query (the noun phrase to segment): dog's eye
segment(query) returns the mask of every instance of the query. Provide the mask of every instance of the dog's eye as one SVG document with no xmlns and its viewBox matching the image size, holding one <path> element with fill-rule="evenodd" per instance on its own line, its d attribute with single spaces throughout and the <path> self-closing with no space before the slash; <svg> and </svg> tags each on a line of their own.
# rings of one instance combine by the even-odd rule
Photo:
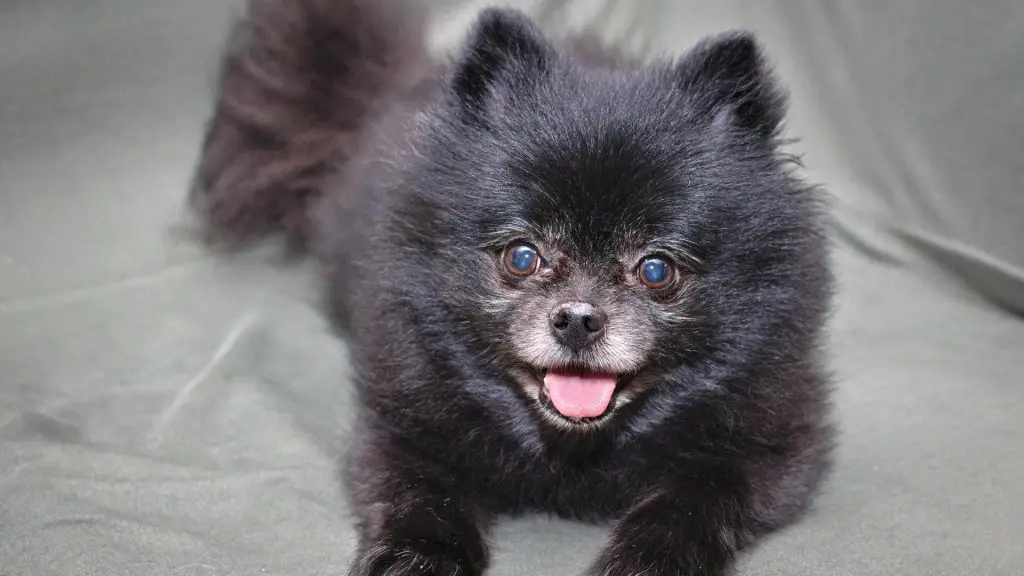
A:
<svg viewBox="0 0 1024 576">
<path fill-rule="evenodd" d="M 503 260 L 505 268 L 510 274 L 521 277 L 529 276 L 533 274 L 538 270 L 540 262 L 540 257 L 536 249 L 526 244 L 515 244 L 508 247 L 505 252 Z"/>
<path fill-rule="evenodd" d="M 659 289 L 667 287 L 672 281 L 674 274 L 674 270 L 667 260 L 655 257 L 651 257 L 642 260 L 638 268 L 638 277 L 642 284 L 648 288 L 653 289 Z"/>
</svg>

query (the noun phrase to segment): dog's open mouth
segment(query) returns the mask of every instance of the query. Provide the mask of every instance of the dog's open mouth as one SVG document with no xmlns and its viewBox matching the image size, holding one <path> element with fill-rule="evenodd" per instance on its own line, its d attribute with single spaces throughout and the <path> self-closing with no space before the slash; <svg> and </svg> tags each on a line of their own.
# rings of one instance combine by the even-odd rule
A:
<svg viewBox="0 0 1024 576">
<path fill-rule="evenodd" d="M 532 366 L 520 373 L 520 382 L 536 402 L 536 407 L 549 421 L 570 425 L 595 425 L 607 422 L 618 409 L 633 401 L 637 394 L 636 384 L 639 374 L 636 370 L 619 374 L 606 370 L 581 366 L 540 367 Z"/>
<path fill-rule="evenodd" d="M 611 407 L 618 380 L 618 375 L 556 369 L 551 368 L 542 373 L 542 395 L 559 414 L 568 419 L 577 420 L 601 417 L 607 413 Z"/>
<path fill-rule="evenodd" d="M 610 407 L 617 381 L 617 375 L 580 372 L 571 372 L 551 369 L 543 375 L 544 391 L 554 408 L 563 416 L 574 419 L 583 418 L 593 418 L 603 415 Z"/>
</svg>

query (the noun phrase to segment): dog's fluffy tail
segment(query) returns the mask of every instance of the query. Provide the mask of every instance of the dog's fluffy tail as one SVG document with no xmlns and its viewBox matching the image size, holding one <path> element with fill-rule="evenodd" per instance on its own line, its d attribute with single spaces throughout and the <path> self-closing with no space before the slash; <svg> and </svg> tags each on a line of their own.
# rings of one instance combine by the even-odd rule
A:
<svg viewBox="0 0 1024 576">
<path fill-rule="evenodd" d="M 205 134 L 189 201 L 200 220 L 200 233 L 207 244 L 236 247 L 272 233 L 283 232 L 293 246 L 305 248 L 308 234 L 308 203 L 320 193 L 323 177 L 330 167 L 351 157 L 375 104 L 402 90 L 429 66 L 424 32 L 425 18 L 415 2 L 404 0 L 249 0 L 247 15 L 236 24 L 222 60 L 214 110 Z"/>
</svg>

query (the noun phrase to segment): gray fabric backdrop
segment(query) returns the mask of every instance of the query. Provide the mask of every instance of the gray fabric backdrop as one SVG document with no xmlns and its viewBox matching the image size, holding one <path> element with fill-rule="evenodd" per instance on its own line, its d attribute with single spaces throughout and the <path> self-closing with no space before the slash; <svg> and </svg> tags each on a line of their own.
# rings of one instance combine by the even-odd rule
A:
<svg viewBox="0 0 1024 576">
<path fill-rule="evenodd" d="M 312 300 L 313 279 L 306 265 L 280 266 L 272 248 L 233 262 L 212 260 L 168 232 L 181 216 L 183 198 L 208 106 L 214 62 L 235 3 L 210 0 L 9 0 L 0 5 L 0 575 L 341 574 L 351 555 L 352 537 L 334 474 L 349 407 L 344 348 L 329 336 Z M 759 31 L 793 94 L 791 130 L 813 176 L 836 196 L 836 264 L 841 284 L 832 337 L 842 435 L 838 469 L 810 518 L 745 557 L 742 575 L 825 574 L 1018 575 L 1024 573 L 1024 376 L 1024 193 L 1021 189 L 1024 148 L 1024 4 L 1014 0 L 865 2 L 637 0 L 517 1 L 553 28 L 590 26 L 640 55 L 683 50 L 703 34 L 741 25 Z M 572 574 L 584 566 L 602 544 L 606 530 L 537 518 L 504 523 L 496 536 L 496 574 Z M 483 0 L 434 0 L 438 50 L 456 42 Z"/>
</svg>

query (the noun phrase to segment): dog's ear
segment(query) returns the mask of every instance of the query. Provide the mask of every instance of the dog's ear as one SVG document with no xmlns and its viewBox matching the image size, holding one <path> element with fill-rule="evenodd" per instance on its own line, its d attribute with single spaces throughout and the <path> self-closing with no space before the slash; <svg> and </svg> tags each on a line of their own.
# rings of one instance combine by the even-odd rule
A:
<svg viewBox="0 0 1024 576">
<path fill-rule="evenodd" d="M 726 126 L 769 139 L 776 135 L 784 118 L 786 109 L 786 96 L 778 86 L 760 45 L 752 33 L 744 30 L 737 30 L 706 38 L 695 46 L 675 67 L 674 72 L 683 92 L 688 95 L 697 113 L 705 116 L 716 126 Z"/>
<path fill-rule="evenodd" d="M 450 89 L 464 110 L 475 116 L 483 112 L 489 99 L 500 88 L 511 88 L 545 74 L 549 71 L 555 55 L 554 49 L 541 30 L 523 13 L 515 9 L 489 8 L 481 12 L 460 55 L 454 63 L 449 82 Z"/>
</svg>

